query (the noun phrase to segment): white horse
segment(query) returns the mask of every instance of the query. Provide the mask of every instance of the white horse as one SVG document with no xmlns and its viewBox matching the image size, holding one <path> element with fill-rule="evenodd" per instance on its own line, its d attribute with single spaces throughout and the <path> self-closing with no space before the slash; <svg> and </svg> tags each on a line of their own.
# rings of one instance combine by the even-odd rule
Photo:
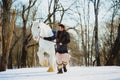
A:
<svg viewBox="0 0 120 80">
<path fill-rule="evenodd" d="M 37 53 L 39 58 L 40 65 L 43 66 L 44 65 L 44 61 L 45 57 L 44 56 L 44 52 L 48 53 L 49 57 L 49 67 L 48 72 L 52 72 L 56 70 L 56 64 L 55 49 L 55 43 L 53 42 L 42 39 L 41 37 L 48 37 L 53 36 L 53 34 L 52 30 L 49 26 L 42 22 L 37 21 L 33 21 L 33 24 L 31 30 L 33 38 L 35 41 L 39 42 L 39 49 Z"/>
</svg>

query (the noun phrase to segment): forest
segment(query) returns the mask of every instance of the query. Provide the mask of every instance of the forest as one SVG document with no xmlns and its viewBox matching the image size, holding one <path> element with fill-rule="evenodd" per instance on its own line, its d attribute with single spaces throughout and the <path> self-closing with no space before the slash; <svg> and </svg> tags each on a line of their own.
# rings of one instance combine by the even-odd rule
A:
<svg viewBox="0 0 120 80">
<path fill-rule="evenodd" d="M 38 43 L 35 42 L 32 37 L 31 30 L 32 25 L 32 21 L 37 20 L 43 21 L 45 23 L 49 25 L 52 29 L 56 29 L 57 23 L 61 23 L 65 24 L 66 27 L 68 32 L 70 33 L 71 41 L 69 45 L 69 54 L 71 55 L 70 66 L 120 66 L 120 0 L 23 0 L 0 0 L 0 72 L 2 71 L 6 71 L 6 69 L 24 68 L 29 67 L 33 67 L 40 66 L 38 57 L 37 53 L 38 49 Z M 45 56 L 47 56 L 46 53 Z"/>
</svg>

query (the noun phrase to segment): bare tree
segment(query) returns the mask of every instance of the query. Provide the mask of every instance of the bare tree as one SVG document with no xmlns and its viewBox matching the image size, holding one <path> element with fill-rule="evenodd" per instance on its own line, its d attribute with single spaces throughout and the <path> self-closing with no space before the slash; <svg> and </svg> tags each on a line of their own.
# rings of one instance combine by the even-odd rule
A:
<svg viewBox="0 0 120 80">
<path fill-rule="evenodd" d="M 60 0 L 54 0 L 54 8 L 53 6 L 54 12 L 56 12 L 55 10 L 57 9 L 58 1 Z M 55 13 L 53 15 L 53 25 L 55 25 L 56 19 L 56 13 Z"/>
<path fill-rule="evenodd" d="M 90 10 L 89 12 L 90 6 L 89 8 L 90 4 L 90 1 L 88 0 L 84 0 L 80 1 L 78 0 L 76 3 L 76 7 L 75 5 L 76 9 L 76 12 L 73 13 L 76 13 L 78 16 L 76 21 L 78 24 L 78 25 L 80 28 L 79 35 L 80 33 L 79 38 L 81 38 L 81 45 L 83 50 L 84 58 L 84 62 L 85 60 L 84 64 L 87 66 L 89 66 L 90 59 L 89 61 L 90 57 L 89 56 L 89 39 L 90 41 L 89 36 L 89 24 L 90 26 L 89 22 L 90 16 L 89 18 Z"/>
<path fill-rule="evenodd" d="M 26 45 L 28 44 L 26 32 L 26 28 L 28 20 L 30 13 L 31 8 L 34 6 L 37 0 L 31 1 L 33 0 L 29 0 L 29 4 L 25 9 L 25 5 L 23 5 L 22 15 L 23 25 L 23 41 L 22 50 L 21 63 L 21 67 L 26 67 L 26 62 L 27 54 Z M 27 13 L 27 14 L 26 15 L 26 13 Z"/>
<path fill-rule="evenodd" d="M 10 10 L 12 2 L 12 0 L 2 0 L 2 6 L 3 4 L 2 9 L 3 9 L 2 13 L 3 11 L 2 16 L 2 53 L 0 67 L 0 71 L 5 71 L 7 67 L 8 61 L 7 62 L 9 54 L 8 51 L 9 48 L 8 47 L 9 37 L 8 39 L 9 33 L 10 25 L 9 27 L 10 23 Z"/>
<path fill-rule="evenodd" d="M 95 48 L 96 56 L 96 60 L 97 66 L 100 66 L 100 61 L 99 52 L 99 48 L 98 35 L 98 20 L 99 6 L 100 0 L 93 0 L 94 7 L 95 21 L 95 25 L 94 29 L 95 33 Z"/>
<path fill-rule="evenodd" d="M 118 4 L 117 0 L 112 0 L 112 6 L 114 6 L 114 7 L 112 8 L 113 10 L 112 9 L 113 13 L 112 13 L 112 19 L 111 19 L 110 44 L 111 44 L 111 48 L 112 48 L 112 45 L 114 40 L 113 34 L 114 34 L 114 18 L 115 18 L 115 16 L 118 14 L 118 11 L 119 9 L 118 8 L 119 8 L 119 5 L 116 5 L 116 4 Z M 114 6 L 115 4 L 116 6 Z"/>
<path fill-rule="evenodd" d="M 112 48 L 111 49 L 110 57 L 109 58 L 106 63 L 106 65 L 114 65 L 116 62 L 116 65 L 120 66 L 120 61 L 119 63 L 120 60 L 118 59 L 119 60 L 115 62 L 115 60 L 120 54 L 120 19 L 119 21 L 118 32 L 117 30 L 118 33 L 115 41 Z"/>
<path fill-rule="evenodd" d="M 2 56 L 1 63 L 0 68 L 1 66 L 0 70 L 1 69 L 0 71 L 5 71 L 7 67 L 8 63 L 8 59 L 11 47 L 12 40 L 13 36 L 14 27 L 16 12 L 16 10 L 13 11 L 11 22 L 10 21 L 10 10 L 12 2 L 12 0 L 10 1 L 6 1 L 4 0 L 3 3 L 3 17 L 2 24 L 3 22 L 2 27 L 2 49 L 3 47 L 2 52 Z M 8 6 L 5 5 L 8 4 Z"/>
<path fill-rule="evenodd" d="M 60 0 L 49 0 L 51 1 L 48 0 L 48 15 L 44 22 L 46 23 L 48 21 L 50 26 L 52 27 L 50 28 L 55 28 L 56 23 L 61 23 L 63 19 L 65 12 L 67 12 L 69 10 L 71 10 L 69 9 L 73 6 L 72 5 L 74 5 L 75 2 L 71 3 L 72 4 L 66 8 L 63 7 L 65 6 L 61 5 L 63 4 L 58 1 Z M 60 14 L 59 18 L 60 17 L 59 19 L 56 19 L 56 15 L 57 16 Z M 52 4 L 53 4 L 53 5 L 52 6 Z M 58 14 L 56 14 L 56 13 L 57 13 Z"/>
</svg>

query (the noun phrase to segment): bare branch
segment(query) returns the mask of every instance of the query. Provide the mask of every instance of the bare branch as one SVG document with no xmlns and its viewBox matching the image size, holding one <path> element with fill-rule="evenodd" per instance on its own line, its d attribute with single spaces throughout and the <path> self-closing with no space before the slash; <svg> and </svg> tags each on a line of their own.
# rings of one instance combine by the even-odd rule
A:
<svg viewBox="0 0 120 80">
<path fill-rule="evenodd" d="M 29 5 L 25 10 L 25 11 L 29 9 L 34 6 L 37 0 L 34 0 L 33 4 L 32 1 L 33 0 L 29 0 Z"/>
</svg>

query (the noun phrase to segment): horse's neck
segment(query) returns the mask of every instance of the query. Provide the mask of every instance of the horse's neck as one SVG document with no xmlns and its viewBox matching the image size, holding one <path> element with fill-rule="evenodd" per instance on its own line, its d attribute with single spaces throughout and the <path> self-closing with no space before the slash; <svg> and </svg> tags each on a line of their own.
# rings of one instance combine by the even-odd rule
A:
<svg viewBox="0 0 120 80">
<path fill-rule="evenodd" d="M 47 25 L 43 23 L 40 23 L 41 27 L 41 31 L 40 36 L 44 37 L 48 37 L 53 36 L 52 29 Z"/>
</svg>

